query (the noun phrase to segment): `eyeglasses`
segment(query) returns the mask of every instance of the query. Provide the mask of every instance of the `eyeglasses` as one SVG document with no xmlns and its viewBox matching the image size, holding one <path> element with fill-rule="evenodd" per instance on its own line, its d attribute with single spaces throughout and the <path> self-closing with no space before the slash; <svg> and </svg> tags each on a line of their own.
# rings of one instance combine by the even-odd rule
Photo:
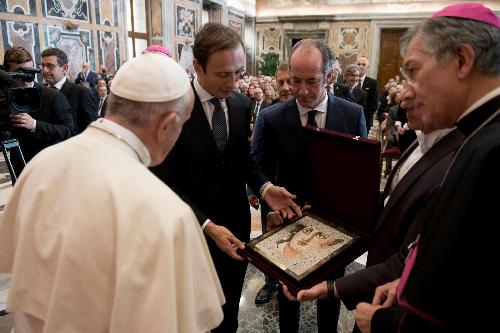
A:
<svg viewBox="0 0 500 333">
<path fill-rule="evenodd" d="M 39 64 L 39 68 L 43 70 L 44 69 L 48 69 L 50 71 L 54 70 L 56 67 L 56 65 L 49 63 L 45 64 Z"/>
</svg>

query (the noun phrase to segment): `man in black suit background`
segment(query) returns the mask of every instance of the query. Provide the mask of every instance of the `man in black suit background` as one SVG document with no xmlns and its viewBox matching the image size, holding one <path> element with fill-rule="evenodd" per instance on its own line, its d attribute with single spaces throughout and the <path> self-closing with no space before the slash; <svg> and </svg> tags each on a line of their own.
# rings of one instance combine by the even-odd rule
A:
<svg viewBox="0 0 500 333">
<path fill-rule="evenodd" d="M 289 62 L 291 85 L 295 99 L 270 106 L 263 112 L 262 141 L 256 148 L 261 150 L 253 155 L 263 165 L 267 176 L 272 179 L 276 179 L 276 183 L 292 190 L 298 197 L 298 202 L 304 203 L 310 200 L 308 175 L 309 171 L 307 167 L 305 142 L 303 136 L 303 126 L 308 125 L 366 137 L 367 133 L 363 111 L 361 106 L 326 93 L 326 87 L 328 80 L 332 75 L 335 53 L 321 40 L 303 39 L 292 48 Z M 280 332 L 299 332 L 299 303 L 290 301 L 284 296 L 280 287 L 278 296 Z M 340 306 L 340 300 L 319 300 L 318 305 L 318 326 L 319 332 L 336 332 Z M 344 269 L 332 273 L 332 278 L 343 276 Z"/>
<path fill-rule="evenodd" d="M 361 57 L 357 59 L 356 64 L 359 68 L 360 74 L 359 83 L 359 87 L 366 92 L 367 96 L 367 100 L 366 107 L 364 111 L 365 113 L 366 124 L 368 132 L 373 125 L 373 116 L 376 111 L 378 107 L 378 84 L 377 80 L 367 76 L 367 72 L 369 67 L 369 60 L 365 57 Z"/>
<path fill-rule="evenodd" d="M 295 198 L 282 187 L 272 185 L 251 158 L 249 138 L 250 134 L 251 104 L 250 99 L 234 91 L 236 83 L 244 69 L 245 58 L 243 44 L 240 36 L 229 28 L 217 23 L 207 23 L 196 35 L 193 49 L 196 77 L 192 83 L 195 94 L 195 102 L 190 119 L 184 124 L 182 133 L 168 158 L 152 171 L 179 194 L 193 209 L 204 231 L 227 302 L 223 307 L 224 319 L 222 324 L 212 332 L 236 332 L 238 325 L 238 310 L 247 264 L 236 252 L 238 248 L 243 248 L 250 236 L 250 214 L 246 191 L 246 183 L 257 193 L 275 210 L 281 210 L 285 216 L 293 215 L 292 209 L 300 214 L 300 208 L 291 200 Z"/>
<path fill-rule="evenodd" d="M 65 95 L 71 107 L 76 124 L 77 133 L 82 132 L 90 123 L 98 118 L 97 113 L 97 104 L 95 96 L 90 89 L 70 82 L 65 76 L 69 68 L 67 55 L 61 50 L 57 48 L 50 48 L 43 51 L 41 55 L 42 59 L 42 74 L 45 81 L 49 86 L 54 87 Z"/>
<path fill-rule="evenodd" d="M 74 135 L 75 131 L 74 122 L 69 104 L 63 95 L 52 89 L 43 86 L 32 81 L 28 82 L 16 81 L 13 87 L 33 87 L 38 89 L 40 96 L 40 104 L 38 109 L 31 114 L 23 112 L 10 114 L 10 121 L 14 129 L 14 135 L 18 139 L 25 161 L 28 162 L 35 155 L 43 149 L 51 145 L 64 140 Z M 13 47 L 6 51 L 4 57 L 4 66 L 7 71 L 14 72 L 21 68 L 34 68 L 33 59 L 30 53 L 25 49 L 21 47 Z M 12 159 L 11 161 L 15 167 L 17 176 L 22 169 L 22 162 L 18 160 Z"/>
<path fill-rule="evenodd" d="M 335 96 L 342 98 L 351 102 L 356 103 L 356 101 L 354 97 L 350 91 L 348 86 L 344 84 L 337 81 L 342 74 L 342 70 L 338 61 L 339 60 L 335 60 L 333 67 L 332 75 L 328 77 L 327 86 L 326 85 L 327 92 Z"/>
<path fill-rule="evenodd" d="M 104 117 L 106 113 L 107 101 L 107 87 L 104 85 L 100 85 L 97 87 L 98 97 L 97 110 L 99 118 L 100 117 Z"/>
<path fill-rule="evenodd" d="M 354 97 L 355 101 L 358 105 L 362 106 L 364 111 L 366 110 L 367 106 L 367 95 L 365 91 L 358 87 L 360 73 L 359 68 L 357 65 L 352 64 L 347 66 L 344 70 L 344 82 L 348 87 L 351 93 Z M 368 125 L 366 130 L 369 130 Z"/>
<path fill-rule="evenodd" d="M 256 87 L 254 91 L 254 99 L 252 99 L 251 104 L 251 108 L 252 112 L 251 117 L 251 131 L 253 131 L 254 126 L 257 116 L 260 111 L 261 110 L 270 105 L 264 101 L 264 98 L 263 91 L 260 87 Z"/>
</svg>

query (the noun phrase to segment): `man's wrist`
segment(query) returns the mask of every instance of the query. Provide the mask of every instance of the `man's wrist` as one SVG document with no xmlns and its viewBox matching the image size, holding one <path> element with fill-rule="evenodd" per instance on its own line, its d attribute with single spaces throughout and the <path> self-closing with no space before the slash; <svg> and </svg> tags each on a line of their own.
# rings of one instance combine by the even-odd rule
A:
<svg viewBox="0 0 500 333">
<path fill-rule="evenodd" d="M 260 191 L 260 196 L 263 200 L 265 196 L 265 195 L 269 189 L 273 186 L 275 186 L 270 182 L 268 181 L 261 186 Z"/>
<path fill-rule="evenodd" d="M 335 298 L 334 281 L 332 280 L 327 280 L 327 298 L 329 299 L 333 299 Z"/>
</svg>

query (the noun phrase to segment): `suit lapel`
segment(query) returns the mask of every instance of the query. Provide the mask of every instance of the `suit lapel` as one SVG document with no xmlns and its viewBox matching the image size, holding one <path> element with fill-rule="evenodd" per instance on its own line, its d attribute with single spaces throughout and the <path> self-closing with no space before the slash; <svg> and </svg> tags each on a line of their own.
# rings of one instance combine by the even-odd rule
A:
<svg viewBox="0 0 500 333">
<path fill-rule="evenodd" d="M 444 137 L 438 142 L 415 163 L 415 164 L 403 177 L 399 182 L 392 193 L 390 198 L 380 217 L 379 221 L 383 221 L 390 210 L 399 200 L 404 199 L 406 193 L 409 187 L 413 186 L 425 172 L 431 168 L 442 158 L 457 149 L 462 141 L 462 137 L 459 132 L 455 130 Z M 401 164 L 411 153 L 416 147 L 417 143 L 416 141 L 410 146 L 414 149 L 407 149 L 404 160 L 401 158 L 396 165 L 393 173 L 394 175 Z M 375 231 L 379 229 L 381 225 L 378 225 Z M 389 180 L 386 185 L 390 187 Z M 384 188 L 384 193 L 387 191 Z"/>
<path fill-rule="evenodd" d="M 329 96 L 328 103 L 326 118 L 325 124 L 325 128 L 331 130 L 335 130 L 335 124 L 339 122 L 339 119 L 337 119 L 337 112 L 335 112 L 336 106 L 336 98 L 338 97 L 333 96 Z"/>
</svg>

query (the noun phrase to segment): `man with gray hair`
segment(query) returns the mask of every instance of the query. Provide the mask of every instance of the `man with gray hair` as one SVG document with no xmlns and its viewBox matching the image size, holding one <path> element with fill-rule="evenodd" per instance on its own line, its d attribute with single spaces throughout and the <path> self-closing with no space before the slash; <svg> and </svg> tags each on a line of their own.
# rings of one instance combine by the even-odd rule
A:
<svg viewBox="0 0 500 333">
<path fill-rule="evenodd" d="M 400 280 L 377 288 L 372 304 L 363 303 L 357 304 L 356 321 L 362 332 L 487 332 L 497 330 L 496 307 L 486 305 L 491 302 L 491 297 L 499 293 L 498 274 L 491 272 L 481 273 L 475 268 L 486 267 L 497 261 L 498 236 L 492 223 L 498 219 L 498 197 L 490 194 L 496 192 L 500 183 L 500 85 L 500 19 L 493 11 L 479 3 L 460 3 L 450 5 L 407 32 L 402 39 L 403 71 L 407 84 L 401 96 L 409 117 L 416 112 L 426 122 L 439 124 L 444 127 L 456 126 L 466 137 L 447 173 L 438 192 L 433 197 L 424 217 L 425 224 L 421 233 L 408 257 Z M 388 307 L 397 301 L 398 306 Z"/>
<path fill-rule="evenodd" d="M 106 116 L 90 124 L 84 132 L 72 139 L 45 149 L 29 162 L 17 184 L 0 222 L 0 271 L 13 275 L 6 309 L 14 314 L 16 331 L 23 332 L 207 332 L 219 325 L 223 318 L 222 307 L 224 296 L 208 248 L 192 210 L 168 187 L 149 171 L 147 167 L 162 162 L 178 138 L 183 124 L 190 116 L 194 98 L 186 72 L 172 58 L 156 53 L 145 53 L 127 62 L 118 72 L 112 87 Z"/>
</svg>

